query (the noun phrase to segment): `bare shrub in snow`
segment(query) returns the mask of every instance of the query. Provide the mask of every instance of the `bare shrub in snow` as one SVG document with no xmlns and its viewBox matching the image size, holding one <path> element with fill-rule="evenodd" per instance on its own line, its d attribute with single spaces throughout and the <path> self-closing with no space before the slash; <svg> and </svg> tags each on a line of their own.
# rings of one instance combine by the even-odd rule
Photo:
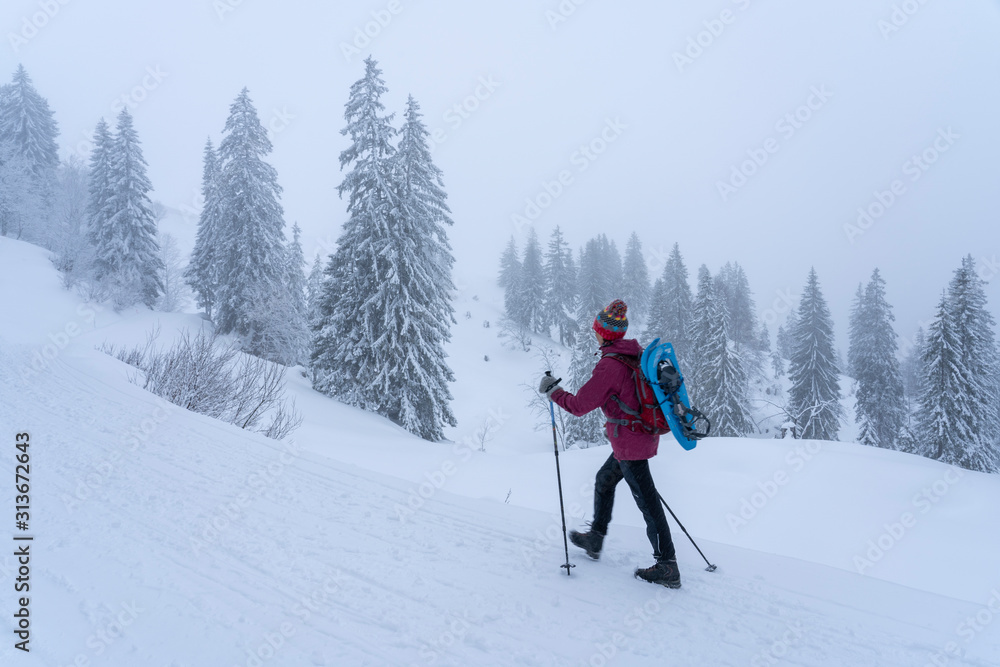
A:
<svg viewBox="0 0 1000 667">
<path fill-rule="evenodd" d="M 532 343 L 531 332 L 523 325 L 504 315 L 500 319 L 498 337 L 504 341 L 504 346 L 511 351 L 515 351 L 519 349 L 525 352 L 530 351 Z"/>
<path fill-rule="evenodd" d="M 279 440 L 284 438 L 301 425 L 302 418 L 285 397 L 284 367 L 257 357 L 242 354 L 236 342 L 223 342 L 217 334 L 201 330 L 195 337 L 184 331 L 173 346 L 167 349 L 157 348 L 155 344 L 160 332 L 158 328 L 149 333 L 144 344 L 128 348 L 105 344 L 100 349 L 140 371 L 129 376 L 130 381 L 176 405 Z"/>
</svg>

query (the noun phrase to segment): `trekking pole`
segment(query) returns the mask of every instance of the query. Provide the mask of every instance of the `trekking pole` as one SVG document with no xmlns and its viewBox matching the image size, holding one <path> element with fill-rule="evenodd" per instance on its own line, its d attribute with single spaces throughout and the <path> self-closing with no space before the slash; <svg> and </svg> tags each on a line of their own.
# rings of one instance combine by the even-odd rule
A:
<svg viewBox="0 0 1000 667">
<path fill-rule="evenodd" d="M 671 509 L 658 491 L 657 494 L 663 504 L 682 530 L 708 565 L 706 571 L 713 572 L 717 569 L 716 565 L 710 563 L 678 518 Z"/>
<path fill-rule="evenodd" d="M 559 463 L 559 456 L 557 440 L 556 424 L 554 414 L 554 406 L 550 398 L 550 414 L 552 426 L 554 449 L 557 473 L 557 480 L 559 492 L 560 504 L 560 509 L 562 521 L 562 527 L 564 539 L 564 546 L 566 559 L 566 563 L 559 567 L 565 568 L 568 576 L 571 574 L 570 569 L 576 566 L 569 563 L 567 534 L 566 527 L 563 496 L 561 485 L 561 475 Z M 546 375 L 551 376 L 551 371 L 547 371 Z M 562 379 L 556 379 L 556 384 Z"/>
</svg>

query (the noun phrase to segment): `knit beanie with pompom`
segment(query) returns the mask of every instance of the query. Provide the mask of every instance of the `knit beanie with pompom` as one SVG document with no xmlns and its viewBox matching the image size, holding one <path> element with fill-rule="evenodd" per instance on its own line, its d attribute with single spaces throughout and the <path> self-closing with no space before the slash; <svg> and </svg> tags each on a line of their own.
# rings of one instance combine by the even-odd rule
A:
<svg viewBox="0 0 1000 667">
<path fill-rule="evenodd" d="M 606 340 L 615 340 L 624 337 L 628 327 L 628 321 L 626 316 L 627 308 L 626 304 L 620 300 L 615 300 L 606 308 L 599 313 L 595 319 L 593 324 L 593 328 L 600 336 Z"/>
</svg>

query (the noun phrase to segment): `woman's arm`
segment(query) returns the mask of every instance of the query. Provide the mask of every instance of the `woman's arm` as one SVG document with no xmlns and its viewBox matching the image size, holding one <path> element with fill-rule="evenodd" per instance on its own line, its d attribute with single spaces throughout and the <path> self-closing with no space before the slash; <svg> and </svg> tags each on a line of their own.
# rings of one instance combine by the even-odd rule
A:
<svg viewBox="0 0 1000 667">
<path fill-rule="evenodd" d="M 582 416 L 604 405 L 614 391 L 613 381 L 610 364 L 603 359 L 598 362 L 591 377 L 580 389 L 576 395 L 562 389 L 558 389 L 552 393 L 551 400 L 565 410 L 576 416 Z"/>
</svg>

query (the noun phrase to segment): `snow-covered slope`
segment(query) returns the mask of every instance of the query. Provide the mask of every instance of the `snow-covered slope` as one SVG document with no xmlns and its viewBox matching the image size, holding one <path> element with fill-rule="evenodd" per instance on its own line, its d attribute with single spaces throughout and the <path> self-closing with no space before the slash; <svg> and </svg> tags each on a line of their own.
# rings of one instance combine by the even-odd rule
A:
<svg viewBox="0 0 1000 667">
<path fill-rule="evenodd" d="M 710 574 L 683 534 L 675 530 L 684 587 L 674 592 L 635 581 L 630 571 L 651 559 L 641 519 L 626 491 L 620 492 L 605 554 L 598 563 L 570 554 L 576 567 L 569 578 L 558 567 L 563 557 L 550 439 L 533 428 L 518 382 L 530 380 L 538 365 L 527 355 L 503 352 L 481 321 L 493 318 L 489 297 L 468 288 L 460 294 L 452 360 L 457 373 L 455 444 L 425 444 L 385 421 L 314 394 L 302 376 L 290 375 L 290 389 L 307 421 L 290 442 L 276 442 L 171 406 L 126 381 L 126 366 L 94 349 L 102 341 L 139 341 L 155 321 L 167 332 L 202 324 L 196 316 L 99 310 L 64 291 L 43 250 L 0 237 L 0 419 L 7 444 L 0 456 L 4 479 L 0 505 L 13 522 L 13 433 L 28 430 L 32 443 L 32 653 L 13 649 L 14 556 L 0 556 L 0 596 L 8 638 L 0 647 L 0 664 L 56 665 L 747 665 L 994 665 L 1000 662 L 999 479 L 852 444 L 712 439 L 688 453 L 666 440 L 652 466 L 662 492 L 719 570 Z M 601 447 L 562 454 L 564 490 L 574 526 L 588 516 L 590 477 L 610 450 Z M 498 424 L 484 452 L 462 443 L 492 412 Z"/>
</svg>

